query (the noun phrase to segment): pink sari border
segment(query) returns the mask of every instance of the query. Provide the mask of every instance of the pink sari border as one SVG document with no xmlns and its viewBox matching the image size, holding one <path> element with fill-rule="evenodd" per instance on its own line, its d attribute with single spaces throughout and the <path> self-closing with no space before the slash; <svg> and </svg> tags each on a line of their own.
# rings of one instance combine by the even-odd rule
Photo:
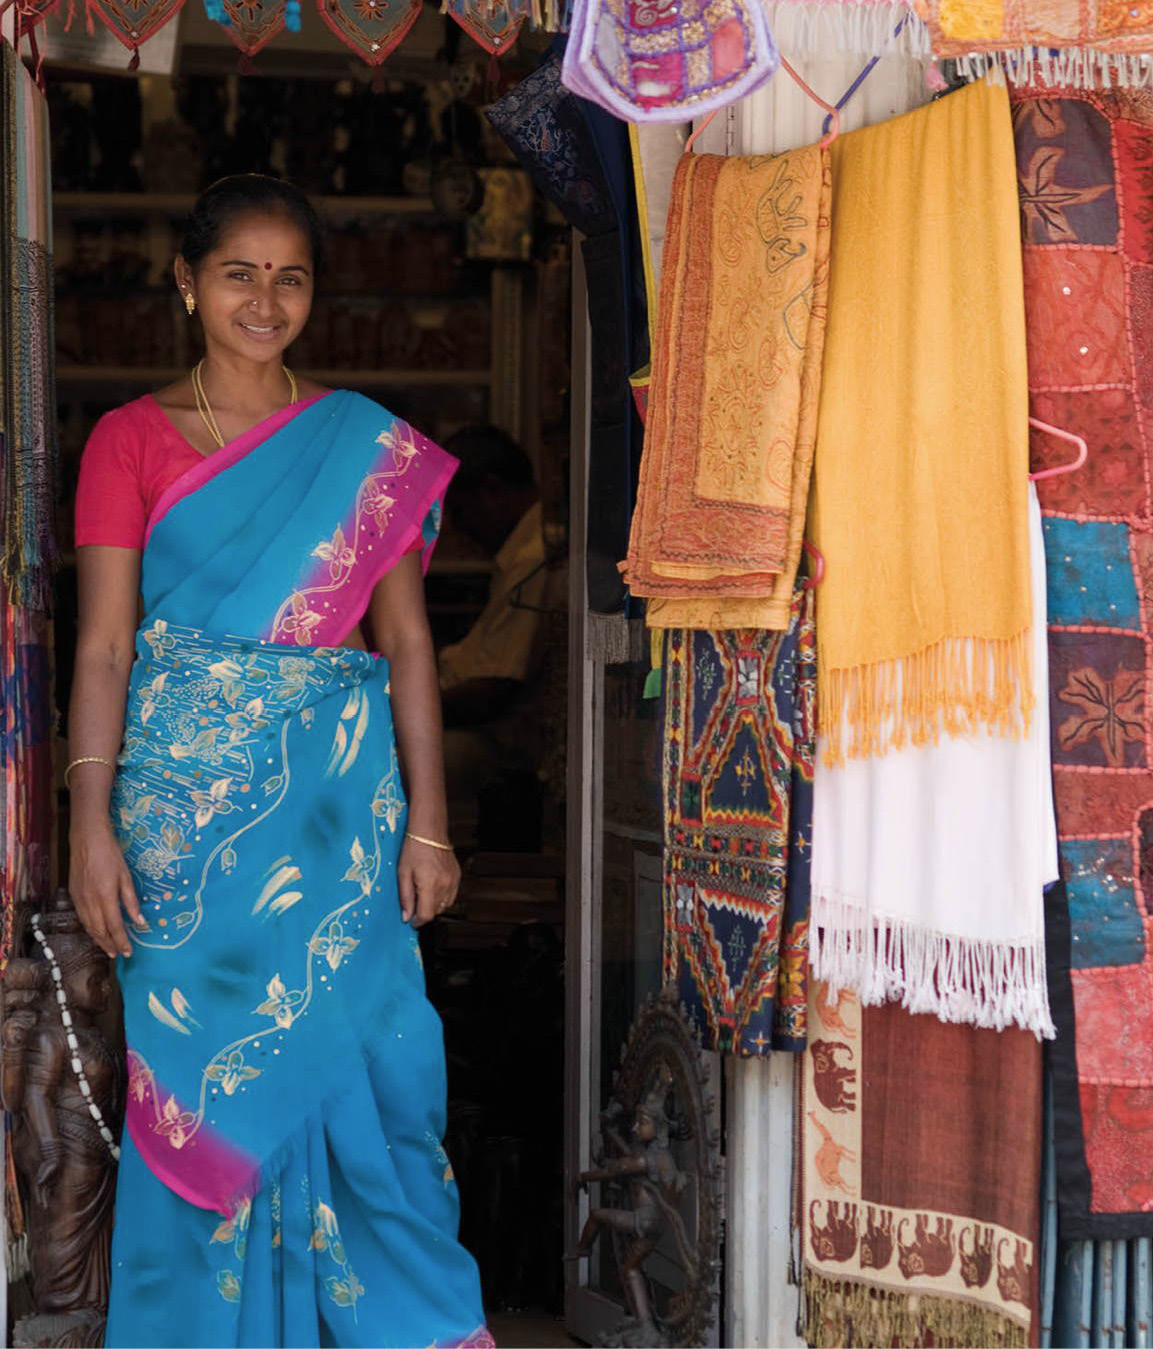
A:
<svg viewBox="0 0 1153 1349">
<path fill-rule="evenodd" d="M 162 1102 L 163 1095 L 143 1061 L 129 1049 L 129 1088 L 124 1125 L 148 1169 L 164 1184 L 192 1205 L 230 1217 L 240 1199 L 254 1192 L 260 1169 L 258 1162 L 203 1125 L 193 1131 L 194 1116 L 171 1094 Z"/>
<path fill-rule="evenodd" d="M 390 441 L 363 480 L 356 499 L 333 541 L 314 551 L 315 562 L 273 620 L 267 639 L 282 644 L 341 646 L 365 614 L 375 585 L 423 538 L 424 520 L 444 493 L 456 469 L 458 461 L 405 423 L 397 419 L 393 426 L 404 429 L 398 441 Z M 421 549 L 422 574 L 428 573 L 434 541 Z M 395 514 L 403 517 L 394 524 Z"/>
<path fill-rule="evenodd" d="M 331 390 L 291 404 L 273 414 L 215 452 L 202 457 L 201 461 L 189 469 L 165 490 L 157 502 L 147 522 L 145 537 L 145 547 L 153 530 L 170 510 L 181 500 L 190 495 L 279 431 L 299 414 L 335 391 Z M 157 403 L 156 407 L 176 435 L 181 436 Z"/>
<path fill-rule="evenodd" d="M 345 639 L 358 624 L 366 611 L 376 584 L 410 551 L 414 537 L 411 533 L 394 552 L 378 559 L 371 568 L 365 567 L 363 574 L 356 577 L 353 583 L 352 608 L 359 616 L 338 627 L 337 633 L 332 640 L 332 645 L 342 645 Z M 438 499 L 442 497 L 454 474 L 456 465 L 454 460 L 440 470 L 421 498 L 416 523 L 415 538 L 422 538 L 423 521 Z M 421 575 L 427 575 L 433 551 L 432 546 L 421 549 Z"/>
</svg>

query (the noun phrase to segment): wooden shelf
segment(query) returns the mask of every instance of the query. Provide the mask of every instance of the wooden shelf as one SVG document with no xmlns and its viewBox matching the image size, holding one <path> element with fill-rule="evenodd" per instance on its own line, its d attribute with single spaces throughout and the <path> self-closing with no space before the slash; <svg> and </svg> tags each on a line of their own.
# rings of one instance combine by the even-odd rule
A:
<svg viewBox="0 0 1153 1349">
<path fill-rule="evenodd" d="M 295 372 L 320 383 L 333 386 L 402 386 L 417 387 L 488 386 L 492 379 L 491 370 L 341 370 L 299 370 Z M 60 365 L 56 371 L 57 383 L 81 384 L 127 383 L 161 385 L 172 382 L 189 372 L 185 367 L 136 367 Z"/>
<path fill-rule="evenodd" d="M 196 199 L 192 194 L 116 193 L 94 192 L 55 192 L 53 196 L 53 210 L 71 213 L 138 213 L 142 215 L 186 215 Z M 439 213 L 430 198 L 404 197 L 375 197 L 334 196 L 314 198 L 320 213 L 331 216 L 382 215 L 434 215 Z"/>
</svg>

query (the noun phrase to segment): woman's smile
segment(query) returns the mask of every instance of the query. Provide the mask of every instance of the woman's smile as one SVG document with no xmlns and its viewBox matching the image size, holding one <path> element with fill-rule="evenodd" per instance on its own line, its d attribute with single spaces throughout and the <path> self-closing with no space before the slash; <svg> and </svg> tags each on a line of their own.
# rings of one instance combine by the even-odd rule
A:
<svg viewBox="0 0 1153 1349">
<path fill-rule="evenodd" d="M 265 342 L 277 339 L 283 331 L 284 325 L 279 323 L 271 324 L 258 324 L 250 320 L 240 320 L 238 325 L 247 336 L 256 341 Z"/>
</svg>

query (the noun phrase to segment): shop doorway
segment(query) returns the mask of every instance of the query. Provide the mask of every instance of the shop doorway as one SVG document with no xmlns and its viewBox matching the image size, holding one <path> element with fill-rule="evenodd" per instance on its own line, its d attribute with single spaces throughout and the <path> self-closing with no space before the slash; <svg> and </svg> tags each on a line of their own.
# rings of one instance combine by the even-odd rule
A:
<svg viewBox="0 0 1153 1349">
<path fill-rule="evenodd" d="M 288 176 L 317 198 L 330 225 L 330 264 L 308 329 L 288 357 L 295 370 L 375 398 L 441 444 L 465 427 L 494 427 L 518 441 L 533 463 L 541 504 L 545 587 L 534 592 L 537 634 L 531 672 L 513 707 L 517 753 L 496 733 L 496 767 L 477 787 L 459 838 L 465 877 L 457 912 L 421 933 L 430 994 L 444 1021 L 449 1075 L 449 1151 L 462 1190 L 463 1240 L 479 1260 L 488 1314 L 556 1318 L 563 1311 L 567 602 L 568 547 L 570 230 L 542 201 L 482 115 L 496 89 L 483 54 L 460 50 L 457 29 L 428 10 L 375 85 L 338 53 L 269 50 L 241 77 L 234 52 L 189 10 L 176 48 L 176 71 L 135 77 L 52 63 L 45 71 L 53 122 L 57 379 L 61 448 L 60 537 L 65 559 L 57 591 L 57 696 L 64 735 L 76 612 L 71 512 L 82 445 L 100 414 L 177 378 L 198 359 L 197 340 L 169 277 L 179 221 L 199 187 L 228 172 L 255 170 Z M 484 610 L 494 564 L 450 516 L 427 582 L 429 610 L 438 647 L 458 642 Z M 563 1343 L 523 1326 L 498 1333 L 498 1343 Z M 499 82 L 512 83 L 536 61 L 529 52 L 504 62 Z M 60 875 L 67 877 L 67 796 L 60 791 Z"/>
</svg>

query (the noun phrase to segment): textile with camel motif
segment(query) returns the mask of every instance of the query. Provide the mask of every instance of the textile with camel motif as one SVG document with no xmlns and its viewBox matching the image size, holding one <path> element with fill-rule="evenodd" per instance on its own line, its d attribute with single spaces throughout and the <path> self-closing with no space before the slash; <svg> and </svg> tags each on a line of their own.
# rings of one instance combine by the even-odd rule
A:
<svg viewBox="0 0 1153 1349">
<path fill-rule="evenodd" d="M 1032 411 L 1037 417 L 1085 437 L 1089 456 L 1081 470 L 1039 482 L 1047 553 L 1050 678 L 1055 796 L 1064 894 L 1049 897 L 1049 997 L 1059 1031 L 1052 1060 L 1061 1229 L 1065 1239 L 1131 1239 L 1153 1234 L 1153 956 L 1153 715 L 1148 698 L 1153 667 L 1153 237 L 1153 94 L 1122 89 L 1109 92 L 1022 91 L 1014 107 L 1022 216 Z M 1040 468 L 1069 460 L 1069 446 L 1034 432 L 1034 463 Z"/>
<path fill-rule="evenodd" d="M 815 644 L 812 591 L 797 590 L 787 632 L 671 630 L 666 636 L 663 779 L 665 812 L 664 943 L 665 981 L 676 989 L 704 1047 L 747 1056 L 804 1048 L 806 1033 L 810 839 L 815 725 Z"/>
<path fill-rule="evenodd" d="M 895 1004 L 863 1009 L 854 993 L 831 995 L 826 984 L 814 980 L 798 1122 L 802 1172 L 797 1215 L 803 1243 L 805 1338 L 820 1346 L 1029 1345 L 1037 1305 L 1042 1122 L 1041 1049 L 1035 1038 L 1019 1029 L 994 1032 L 912 1014 Z"/>
<path fill-rule="evenodd" d="M 827 152 L 814 146 L 776 156 L 743 157 L 685 154 L 676 169 L 663 252 L 657 324 L 640 481 L 624 575 L 634 594 L 648 598 L 647 623 L 656 628 L 788 628 L 813 461 L 825 322 L 831 181 Z"/>
</svg>

